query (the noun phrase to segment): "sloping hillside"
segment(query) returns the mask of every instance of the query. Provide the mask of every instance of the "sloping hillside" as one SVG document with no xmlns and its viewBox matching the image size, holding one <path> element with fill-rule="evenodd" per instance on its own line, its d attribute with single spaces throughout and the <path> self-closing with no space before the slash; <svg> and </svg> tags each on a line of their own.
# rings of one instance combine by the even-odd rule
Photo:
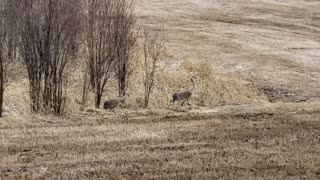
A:
<svg viewBox="0 0 320 180">
<path fill-rule="evenodd" d="M 140 24 L 149 26 L 164 27 L 169 38 L 171 51 L 176 55 L 196 60 L 208 60 L 221 69 L 225 73 L 240 74 L 246 79 L 251 81 L 271 98 L 286 101 L 303 101 L 313 99 L 319 99 L 320 77 L 320 1 L 304 0 L 281 1 L 271 0 L 238 0 L 234 1 L 228 0 L 161 0 L 138 0 L 136 4 Z"/>
</svg>

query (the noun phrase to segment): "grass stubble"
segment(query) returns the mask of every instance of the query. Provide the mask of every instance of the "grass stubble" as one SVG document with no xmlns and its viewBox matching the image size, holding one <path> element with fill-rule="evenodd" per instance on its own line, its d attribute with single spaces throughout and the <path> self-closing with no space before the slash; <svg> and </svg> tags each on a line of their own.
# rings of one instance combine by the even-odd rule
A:
<svg viewBox="0 0 320 180">
<path fill-rule="evenodd" d="M 139 23 L 144 26 L 156 27 L 161 22 L 169 39 L 168 49 L 178 65 L 159 74 L 149 110 L 139 108 L 143 92 L 141 74 L 134 73 L 136 82 L 130 84 L 131 96 L 123 109 L 117 109 L 117 114 L 99 110 L 78 111 L 81 97 L 81 70 L 75 71 L 69 90 L 67 114 L 64 118 L 51 116 L 33 115 L 28 112 L 28 91 L 24 88 L 29 86 L 24 78 L 16 78 L 7 88 L 6 117 L 0 120 L 0 179 L 320 179 L 320 109 L 319 96 L 320 80 L 319 49 L 320 15 L 318 11 L 320 4 L 316 1 L 301 1 L 295 0 L 288 2 L 257 0 L 259 1 L 237 1 L 179 0 L 173 1 L 137 0 L 136 4 Z M 196 96 L 192 100 L 193 106 L 181 108 L 176 105 L 169 104 L 172 92 L 187 87 L 191 73 L 199 77 Z M 105 93 L 109 96 L 114 96 L 112 87 Z"/>
</svg>

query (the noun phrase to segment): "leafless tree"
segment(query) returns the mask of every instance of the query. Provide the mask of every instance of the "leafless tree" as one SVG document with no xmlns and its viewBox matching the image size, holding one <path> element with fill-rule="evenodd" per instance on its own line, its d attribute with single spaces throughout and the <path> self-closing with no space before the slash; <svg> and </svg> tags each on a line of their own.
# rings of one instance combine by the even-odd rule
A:
<svg viewBox="0 0 320 180">
<path fill-rule="evenodd" d="M 7 49 L 6 45 L 7 39 L 7 29 L 5 26 L 6 22 L 5 9 L 5 1 L 1 1 L 0 4 L 0 117 L 2 117 L 3 104 L 4 98 L 4 94 L 6 82 L 6 77 L 7 71 L 6 66 L 7 58 L 5 54 L 6 49 Z"/>
<path fill-rule="evenodd" d="M 136 32 L 136 17 L 133 11 L 133 2 L 128 0 L 118 0 L 115 13 L 115 24 L 114 29 L 115 33 L 116 53 L 116 66 L 115 71 L 118 83 L 119 96 L 123 96 L 126 93 L 130 75 L 131 75 L 130 70 L 131 63 L 133 52 L 133 48 L 136 42 L 137 37 Z"/>
<path fill-rule="evenodd" d="M 88 82 L 89 76 L 89 72 L 88 74 L 89 70 L 88 71 L 89 67 L 87 64 L 84 74 L 84 78 L 82 93 L 82 99 L 80 103 L 81 106 L 80 109 L 82 111 L 84 110 L 87 104 L 88 97 L 88 93 L 90 86 L 89 88 L 90 84 Z"/>
<path fill-rule="evenodd" d="M 87 62 L 90 84 L 91 88 L 93 88 L 95 93 L 95 107 L 99 109 L 101 102 L 101 98 L 106 84 L 114 71 L 119 83 L 119 94 L 124 95 L 126 89 L 127 81 L 129 74 L 129 64 L 131 49 L 134 45 L 136 36 L 134 35 L 135 18 L 132 7 L 132 3 L 127 0 L 87 0 L 88 7 L 87 20 L 87 41 L 88 55 Z M 83 97 L 85 100 L 86 92 L 86 83 L 84 83 Z M 87 81 L 86 77 L 84 81 Z"/>
<path fill-rule="evenodd" d="M 118 1 L 110 0 L 89 0 L 88 3 L 87 43 L 88 53 L 88 58 L 87 63 L 90 75 L 90 82 L 91 86 L 95 91 L 95 107 L 98 108 L 100 107 L 102 95 L 107 82 L 111 75 L 113 68 L 115 64 L 115 54 L 116 49 L 115 38 L 117 35 L 114 29 L 115 23 L 115 18 L 114 16 L 118 13 L 116 8 L 119 3 Z"/>
<path fill-rule="evenodd" d="M 9 0 L 4 0 L 0 1 L 0 118 L 2 115 L 3 110 L 4 94 L 6 86 L 8 83 L 9 70 L 10 66 L 14 63 L 16 51 L 16 45 L 14 41 L 14 37 L 16 32 L 15 19 L 15 15 L 11 5 L 12 5 Z"/>
<path fill-rule="evenodd" d="M 159 69 L 159 65 L 160 61 L 164 59 L 166 54 L 165 51 L 165 40 L 162 34 L 156 31 L 153 31 L 147 28 L 145 28 L 142 32 L 142 36 L 141 34 L 142 40 L 143 49 L 144 61 L 143 65 L 144 73 L 144 86 L 145 92 L 144 103 L 145 107 L 149 107 L 149 102 L 150 96 L 154 86 L 156 74 Z"/>
<path fill-rule="evenodd" d="M 80 23 L 81 2 L 78 0 L 11 0 L 13 1 L 19 1 L 17 9 L 20 15 L 19 24 L 21 28 L 21 40 L 20 45 L 21 54 L 28 71 L 28 77 L 30 85 L 30 90 L 31 108 L 33 112 L 47 112 L 61 115 L 64 111 L 66 74 L 66 67 L 74 57 L 77 44 L 77 36 L 80 29 L 79 27 Z"/>
</svg>

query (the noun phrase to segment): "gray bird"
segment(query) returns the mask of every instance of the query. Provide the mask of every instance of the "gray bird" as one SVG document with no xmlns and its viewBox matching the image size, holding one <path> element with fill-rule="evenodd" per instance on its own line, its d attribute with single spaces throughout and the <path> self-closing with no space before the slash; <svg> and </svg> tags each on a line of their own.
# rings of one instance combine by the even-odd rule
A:
<svg viewBox="0 0 320 180">
<path fill-rule="evenodd" d="M 113 99 L 108 100 L 104 102 L 104 104 L 103 108 L 107 110 L 108 108 L 109 110 L 114 112 L 114 109 L 120 104 L 125 101 L 126 96 L 128 96 L 126 93 L 124 96 Z"/>
<path fill-rule="evenodd" d="M 181 92 L 177 92 L 173 94 L 173 97 L 172 102 L 174 103 L 176 101 L 183 101 L 181 105 L 181 108 L 186 101 L 190 107 L 191 106 L 189 102 L 189 100 L 194 93 L 195 88 L 195 84 L 194 79 L 196 79 L 195 75 L 194 77 L 193 75 L 191 79 L 192 85 L 193 86 L 189 89 Z"/>
</svg>

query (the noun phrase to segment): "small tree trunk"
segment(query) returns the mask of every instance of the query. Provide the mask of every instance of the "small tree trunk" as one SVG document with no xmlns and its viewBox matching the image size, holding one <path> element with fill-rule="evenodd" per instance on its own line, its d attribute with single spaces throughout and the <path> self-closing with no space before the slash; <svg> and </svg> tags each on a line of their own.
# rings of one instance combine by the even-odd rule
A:
<svg viewBox="0 0 320 180">
<path fill-rule="evenodd" d="M 0 69 L 1 73 L 0 71 L 0 117 L 2 117 L 3 108 L 3 104 L 4 88 L 4 84 L 5 86 L 4 81 L 4 74 L 3 69 L 4 71 L 3 66 L 2 58 L 0 64 L 1 71 Z M 1 59 L 2 57 L 0 57 Z M 1 56 L 1 53 L 0 55 Z"/>
<path fill-rule="evenodd" d="M 148 108 L 149 107 L 149 103 L 150 93 L 147 92 L 145 96 L 145 108 Z"/>
<path fill-rule="evenodd" d="M 145 105 L 144 103 L 145 108 L 148 108 L 149 104 L 150 94 L 149 88 L 150 90 L 149 85 L 150 87 L 149 81 L 149 77 L 150 76 L 146 75 L 146 80 L 144 85 L 145 87 L 144 86 L 145 90 Z"/>
<path fill-rule="evenodd" d="M 83 111 L 86 105 L 88 94 L 88 89 L 89 91 L 87 80 L 88 82 L 88 67 L 87 65 L 84 75 L 84 81 L 83 88 L 82 97 L 81 106 L 80 110 Z"/>
<path fill-rule="evenodd" d="M 3 102 L 4 92 L 2 88 L 1 87 L 0 94 L 0 117 L 2 117 L 3 109 Z"/>
<path fill-rule="evenodd" d="M 118 75 L 119 73 L 118 78 L 119 94 L 120 98 L 121 97 L 124 95 L 125 95 L 126 90 L 127 78 L 128 73 L 127 60 L 123 60 L 122 62 L 123 64 L 120 63 L 120 65 Z"/>
<path fill-rule="evenodd" d="M 102 95 L 102 91 L 101 93 L 100 91 L 96 93 L 95 104 L 95 108 L 99 109 L 100 107 Z"/>
</svg>

